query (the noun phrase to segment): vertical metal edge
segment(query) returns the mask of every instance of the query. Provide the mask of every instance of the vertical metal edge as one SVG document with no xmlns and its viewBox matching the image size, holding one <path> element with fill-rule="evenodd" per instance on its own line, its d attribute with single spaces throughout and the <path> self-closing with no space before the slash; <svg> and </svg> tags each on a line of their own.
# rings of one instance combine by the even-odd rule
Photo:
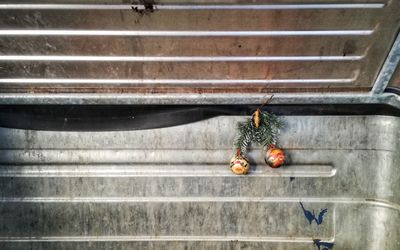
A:
<svg viewBox="0 0 400 250">
<path fill-rule="evenodd" d="M 377 95 L 382 94 L 388 85 L 390 81 L 393 76 L 396 69 L 399 64 L 400 58 L 400 32 L 399 32 L 385 61 L 374 84 L 370 94 L 375 95 Z"/>
</svg>

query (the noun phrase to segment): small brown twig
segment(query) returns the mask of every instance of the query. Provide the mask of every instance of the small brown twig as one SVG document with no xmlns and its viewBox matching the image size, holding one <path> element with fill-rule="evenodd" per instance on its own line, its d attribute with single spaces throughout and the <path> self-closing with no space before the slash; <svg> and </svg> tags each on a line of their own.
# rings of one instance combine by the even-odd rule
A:
<svg viewBox="0 0 400 250">
<path fill-rule="evenodd" d="M 274 96 L 274 94 L 272 94 L 269 99 L 264 102 L 263 104 L 258 107 L 258 109 L 260 109 L 270 102 L 273 98 Z"/>
</svg>

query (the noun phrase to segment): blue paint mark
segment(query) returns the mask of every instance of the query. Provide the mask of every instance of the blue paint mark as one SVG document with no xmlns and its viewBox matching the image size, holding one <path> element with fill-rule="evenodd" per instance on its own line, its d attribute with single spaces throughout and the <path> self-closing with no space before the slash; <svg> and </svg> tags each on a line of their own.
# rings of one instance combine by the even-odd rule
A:
<svg viewBox="0 0 400 250">
<path fill-rule="evenodd" d="M 318 218 L 315 218 L 315 220 L 317 224 L 318 225 L 322 224 L 323 220 L 323 218 L 325 214 L 328 210 L 326 207 L 325 209 L 321 210 L 321 212 L 319 214 Z"/>
<path fill-rule="evenodd" d="M 315 218 L 315 216 L 314 212 L 315 211 L 311 212 L 310 211 L 305 209 L 301 201 L 300 203 L 301 207 L 306 218 L 309 222 L 310 225 Z"/>
<path fill-rule="evenodd" d="M 301 201 L 300 203 L 301 207 L 303 211 L 304 215 L 308 221 L 311 226 L 313 220 L 314 221 L 318 224 L 316 225 L 318 225 L 322 224 L 324 216 L 327 213 L 328 209 L 326 208 L 321 210 L 320 214 L 319 212 L 318 219 L 315 215 L 314 209 L 312 212 L 306 209 L 305 208 Z"/>
<path fill-rule="evenodd" d="M 314 239 L 313 241 L 315 246 L 316 245 L 318 250 L 321 250 L 321 246 L 322 247 L 324 248 L 322 250 L 328 250 L 333 248 L 334 244 L 335 243 L 326 242 L 322 242 L 322 241 L 318 239 Z"/>
</svg>

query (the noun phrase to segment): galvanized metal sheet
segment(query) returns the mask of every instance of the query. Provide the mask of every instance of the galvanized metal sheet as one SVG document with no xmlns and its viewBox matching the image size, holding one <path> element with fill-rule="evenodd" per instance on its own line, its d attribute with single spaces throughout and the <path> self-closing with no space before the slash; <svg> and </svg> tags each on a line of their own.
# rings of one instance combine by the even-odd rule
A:
<svg viewBox="0 0 400 250">
<path fill-rule="evenodd" d="M 395 87 L 400 88 L 400 67 L 397 67 L 397 68 L 391 81 L 389 85 L 391 87 Z"/>
<path fill-rule="evenodd" d="M 191 124 L 155 130 L 106 132 L 74 132 L 36 131 L 0 128 L 0 216 L 2 223 L 0 230 L 0 245 L 4 248 L 94 248 L 98 249 L 121 248 L 179 249 L 189 247 L 196 249 L 281 249 L 317 249 L 312 240 L 318 239 L 335 244 L 335 249 L 398 249 L 400 210 L 399 182 L 400 118 L 384 116 L 284 116 L 286 127 L 281 133 L 279 144 L 285 148 L 289 158 L 289 164 L 281 169 L 269 169 L 263 161 L 263 151 L 254 146 L 250 155 L 253 168 L 250 175 L 239 177 L 229 172 L 227 163 L 232 154 L 232 142 L 235 136 L 235 122 L 245 118 L 239 116 L 229 117 L 223 116 Z M 328 209 L 320 225 L 307 220 L 299 202 L 308 210 L 318 214 L 323 209 Z"/>
<path fill-rule="evenodd" d="M 391 81 L 392 79 L 396 81 L 395 77 L 396 77 L 395 73 L 397 67 L 399 67 L 400 59 L 400 32 L 399 34 L 394 42 L 392 47 L 379 74 L 373 87 L 371 91 L 372 94 L 379 94 L 383 93 Z"/>
<path fill-rule="evenodd" d="M 338 1 L 302 3 L 298 2 L 232 1 L 228 2 L 188 1 L 177 3 L 170 1 L 160 1 L 155 4 L 126 3 L 118 1 L 55 2 L 47 1 L 37 1 L 26 3 L 0 3 L 0 92 L 116 92 L 243 92 L 297 92 L 366 91 L 370 89 L 389 50 L 400 24 L 396 16 L 400 15 L 400 9 L 397 1 L 380 2 L 362 1 L 344 2 Z"/>
</svg>

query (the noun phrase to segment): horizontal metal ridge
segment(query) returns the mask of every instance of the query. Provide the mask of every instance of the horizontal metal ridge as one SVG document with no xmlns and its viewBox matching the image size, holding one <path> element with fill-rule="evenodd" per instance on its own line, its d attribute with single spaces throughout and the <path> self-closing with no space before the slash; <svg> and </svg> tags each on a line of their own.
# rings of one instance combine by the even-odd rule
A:
<svg viewBox="0 0 400 250">
<path fill-rule="evenodd" d="M 3 78 L 5 79 L 0 79 L 0 83 L 17 84 L 171 84 L 176 85 L 185 84 L 264 84 L 287 83 L 349 83 L 354 82 L 355 78 L 322 79 L 71 79 L 65 78 L 61 79 L 59 78 L 55 79 L 49 78 L 22 78 L 14 79 Z"/>
<path fill-rule="evenodd" d="M 224 202 L 228 203 L 235 202 L 269 203 L 292 203 L 296 202 L 319 203 L 354 204 L 364 204 L 380 206 L 400 211 L 400 205 L 386 200 L 363 198 L 346 198 L 324 197 L 319 197 L 315 198 L 311 197 L 238 197 L 198 197 L 200 196 L 192 197 L 187 197 L 177 196 L 173 197 L 169 196 L 155 197 L 141 197 L 137 196 L 135 197 L 0 197 L 0 203 L 139 203 L 159 203 L 166 202 L 170 203 L 193 202 Z"/>
<path fill-rule="evenodd" d="M 143 164 L 121 165 L 34 165 L 8 166 L 0 165 L 0 177 L 237 177 L 232 174 L 227 165 L 223 164 L 170 164 L 166 167 L 162 164 Z M 285 168 L 279 169 L 264 169 L 252 171 L 247 177 L 333 177 L 336 173 L 336 169 L 329 165 L 290 165 Z"/>
<path fill-rule="evenodd" d="M 173 4 L 171 5 L 155 4 L 151 6 L 157 10 L 285 10 L 308 9 L 377 9 L 384 8 L 386 4 L 380 3 L 353 3 L 351 4 L 240 4 L 242 5 L 234 4 L 217 4 L 213 5 L 195 4 L 197 5 L 189 4 Z M 140 4 L 130 4 L 132 5 L 124 4 L 0 4 L 0 9 L 38 9 L 61 10 L 129 10 L 132 8 L 145 9 L 146 7 Z"/>
<path fill-rule="evenodd" d="M 264 237 L 256 236 L 258 237 L 244 236 L 175 236 L 162 236 L 159 235 L 155 236 L 49 236 L 27 237 L 0 237 L 0 242 L 99 242 L 120 242 L 143 241 L 171 241 L 175 242 L 186 241 L 194 241 L 223 242 L 227 241 L 252 242 L 282 242 L 305 243 L 313 243 L 313 238 L 309 237 L 292 237 L 294 236 L 286 237 Z M 335 240 L 331 238 L 320 238 L 325 242 L 332 242 Z"/>
<path fill-rule="evenodd" d="M 67 61 L 76 62 L 80 61 L 103 62 L 173 62 L 255 62 L 278 61 L 357 61 L 363 59 L 365 56 L 87 56 L 53 55 L 0 55 L 0 61 Z"/>
<path fill-rule="evenodd" d="M 241 30 L 233 31 L 197 31 L 187 30 L 183 31 L 177 30 L 166 30 L 162 31 L 148 30 L 66 30 L 28 29 L 2 29 L 0 32 L 0 36 L 157 36 L 180 37 L 199 37 L 244 36 L 248 37 L 263 36 L 362 36 L 374 34 L 374 30 L 298 30 L 286 30 L 264 31 L 239 31 Z"/>
<path fill-rule="evenodd" d="M 145 104 L 160 104 L 164 105 L 173 104 L 225 104 L 258 104 L 263 103 L 268 95 L 264 93 L 232 93 L 228 94 L 214 93 L 203 93 L 205 94 L 193 93 L 143 94 L 137 93 L 121 93 L 117 95 L 110 93 L 59 93 L 55 94 L 49 93 L 0 93 L 0 104 L 91 104 L 95 105 L 118 104 L 130 105 Z M 296 93 L 298 94 L 279 93 L 275 94 L 271 103 L 276 104 L 319 104 L 323 103 L 328 104 L 349 104 L 353 103 L 386 104 L 400 109 L 400 97 L 392 93 L 387 93 L 383 94 L 378 97 L 367 93 L 348 92 L 344 93 Z"/>
</svg>

